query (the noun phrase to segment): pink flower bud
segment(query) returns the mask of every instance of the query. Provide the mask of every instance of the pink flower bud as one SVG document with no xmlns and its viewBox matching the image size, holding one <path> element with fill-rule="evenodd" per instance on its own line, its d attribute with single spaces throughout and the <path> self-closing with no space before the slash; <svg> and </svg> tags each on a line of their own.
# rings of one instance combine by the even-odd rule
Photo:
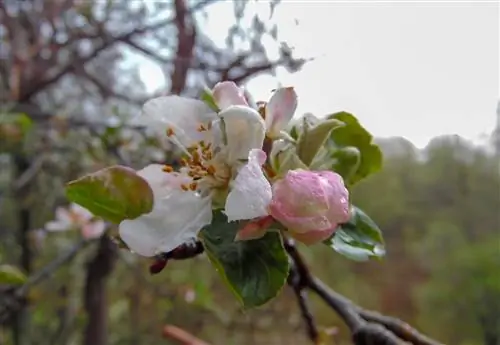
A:
<svg viewBox="0 0 500 345">
<path fill-rule="evenodd" d="M 289 230 L 289 234 L 296 239 L 306 244 L 312 244 L 327 239 L 335 230 L 338 224 L 349 221 L 349 194 L 340 175 L 330 171 L 310 171 L 299 169 L 289 171 L 284 178 L 274 183 L 273 188 L 273 198 L 269 207 L 270 214 Z"/>
</svg>

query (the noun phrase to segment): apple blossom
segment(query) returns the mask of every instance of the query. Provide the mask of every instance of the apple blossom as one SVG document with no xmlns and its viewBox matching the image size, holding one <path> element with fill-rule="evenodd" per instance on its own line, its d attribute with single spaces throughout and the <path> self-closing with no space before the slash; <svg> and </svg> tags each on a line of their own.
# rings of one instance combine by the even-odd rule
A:
<svg viewBox="0 0 500 345">
<path fill-rule="evenodd" d="M 83 238 L 88 239 L 98 238 L 105 232 L 105 223 L 100 220 L 93 220 L 94 216 L 86 209 L 77 204 L 72 203 L 68 208 L 60 207 L 57 208 L 55 213 L 56 219 L 45 224 L 45 230 L 52 232 L 58 232 L 67 231 L 73 229 L 79 229 Z"/>
<path fill-rule="evenodd" d="M 270 138 L 274 139 L 278 138 L 294 115 L 297 105 L 297 95 L 292 87 L 278 88 L 273 94 L 268 103 L 261 102 L 262 112 L 265 119 L 266 135 Z M 247 106 L 248 102 L 246 97 L 244 91 L 233 82 L 225 81 L 216 84 L 213 90 L 213 94 L 214 100 L 218 107 L 223 110 L 230 106 L 239 105 Z"/>
<path fill-rule="evenodd" d="M 267 155 L 261 150 L 265 135 L 265 126 L 264 121 L 256 110 L 241 104 L 237 105 L 230 105 L 217 114 L 201 101 L 175 96 L 165 96 L 153 99 L 145 103 L 141 117 L 144 124 L 165 135 L 183 151 L 184 157 L 181 162 L 182 167 L 176 172 L 172 167 L 152 164 L 136 172 L 149 183 L 153 192 L 154 202 L 152 211 L 135 219 L 121 221 L 119 228 L 120 236 L 130 249 L 144 256 L 152 256 L 161 252 L 169 252 L 183 243 L 193 239 L 203 227 L 212 223 L 212 209 L 223 204 L 228 221 L 251 219 L 267 215 L 267 208 L 272 196 L 271 186 L 261 169 Z"/>
<path fill-rule="evenodd" d="M 341 176 L 331 171 L 311 171 L 299 169 L 288 171 L 284 178 L 277 181 L 273 184 L 273 197 L 269 207 L 270 215 L 287 228 L 291 236 L 300 241 L 307 244 L 312 244 L 327 239 L 335 230 L 338 224 L 349 221 L 349 196 Z"/>
</svg>

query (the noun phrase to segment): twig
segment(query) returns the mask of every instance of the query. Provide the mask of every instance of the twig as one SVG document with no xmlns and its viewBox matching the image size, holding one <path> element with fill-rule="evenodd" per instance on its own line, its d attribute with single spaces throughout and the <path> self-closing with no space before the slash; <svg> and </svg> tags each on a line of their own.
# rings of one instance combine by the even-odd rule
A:
<svg viewBox="0 0 500 345">
<path fill-rule="evenodd" d="M 22 188 L 28 184 L 37 174 L 41 169 L 43 166 L 45 160 L 45 156 L 41 155 L 36 159 L 34 163 L 32 163 L 28 169 L 24 171 L 20 177 L 13 182 L 13 186 L 15 190 L 18 190 Z"/>
<path fill-rule="evenodd" d="M 170 325 L 165 325 L 162 332 L 164 338 L 176 340 L 183 345 L 209 345 L 209 344 L 197 338 L 193 335 L 182 329 L 176 326 Z"/>
<path fill-rule="evenodd" d="M 25 284 L 15 289 L 8 292 L 10 298 L 5 298 L 3 303 L 5 303 L 0 311 L 0 324 L 9 318 L 10 314 L 16 310 L 19 306 L 19 302 L 22 301 L 30 288 L 48 278 L 61 266 L 71 261 L 79 252 L 82 249 L 92 241 L 81 240 L 75 244 L 75 245 L 37 272 L 30 276 Z"/>
<path fill-rule="evenodd" d="M 374 322 L 382 325 L 400 338 L 404 340 L 412 343 L 416 345 L 441 345 L 440 343 L 420 333 L 409 325 L 403 321 L 393 317 L 383 315 L 375 311 L 366 310 L 359 308 L 358 310 L 362 318 L 370 322 Z"/>
<path fill-rule="evenodd" d="M 358 345 L 398 345 L 409 342 L 415 345 L 442 345 L 442 344 L 425 336 L 404 322 L 395 318 L 382 315 L 376 312 L 363 309 L 345 297 L 332 290 L 320 280 L 312 275 L 305 262 L 292 241 L 285 241 L 285 247 L 297 270 L 301 277 L 302 283 L 317 294 L 320 298 L 336 311 L 350 329 L 354 343 Z"/>
<path fill-rule="evenodd" d="M 342 318 L 351 331 L 353 342 L 357 345 L 401 345 L 406 344 L 392 333 L 379 324 L 370 323 L 361 318 L 356 308 L 351 303 L 347 303 L 343 297 L 329 288 L 322 282 L 319 279 L 315 278 L 309 282 L 309 288 L 316 293 Z"/>
<path fill-rule="evenodd" d="M 307 329 L 307 334 L 311 341 L 317 343 L 319 339 L 319 332 L 313 315 L 311 311 L 308 303 L 308 299 L 307 292 L 304 287 L 301 283 L 300 275 L 299 275 L 295 266 L 292 266 L 288 279 L 288 283 L 292 288 L 296 296 L 298 302 L 302 317 L 304 319 Z"/>
<path fill-rule="evenodd" d="M 284 244 L 289 254 L 291 263 L 291 267 L 287 282 L 292 288 L 296 296 L 298 302 L 302 317 L 304 319 L 307 329 L 308 338 L 315 344 L 319 341 L 319 332 L 312 313 L 309 307 L 307 291 L 306 290 L 308 281 L 310 277 L 309 271 L 307 269 L 302 260 L 296 260 L 296 256 L 298 253 L 291 240 L 285 240 Z"/>
</svg>

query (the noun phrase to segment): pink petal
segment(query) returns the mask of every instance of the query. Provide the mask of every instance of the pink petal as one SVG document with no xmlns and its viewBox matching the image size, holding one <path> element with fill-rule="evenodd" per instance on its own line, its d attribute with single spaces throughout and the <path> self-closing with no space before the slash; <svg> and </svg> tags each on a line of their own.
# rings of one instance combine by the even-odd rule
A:
<svg viewBox="0 0 500 345">
<path fill-rule="evenodd" d="M 286 88 L 280 88 L 275 92 L 266 106 L 266 116 L 265 120 L 268 136 L 273 137 L 279 135 L 280 131 L 283 130 L 292 118 L 297 107 L 297 95 L 292 87 L 288 87 Z"/>
<path fill-rule="evenodd" d="M 274 220 L 271 216 L 267 216 L 255 221 L 252 221 L 246 224 L 243 228 L 239 230 L 235 238 L 235 241 L 248 240 L 257 239 L 262 237 L 266 234 L 267 230 Z"/>
<path fill-rule="evenodd" d="M 95 221 L 97 222 L 92 222 L 83 226 L 81 232 L 83 238 L 88 240 L 96 238 L 98 238 L 104 233 L 105 229 L 105 223 L 101 221 Z"/>
<path fill-rule="evenodd" d="M 336 228 L 336 226 L 332 228 L 327 230 L 316 230 L 310 231 L 306 233 L 297 233 L 289 232 L 290 235 L 298 241 L 303 243 L 307 245 L 311 245 L 325 240 L 329 238 L 334 232 Z"/>
<path fill-rule="evenodd" d="M 224 81 L 216 84 L 212 91 L 213 91 L 213 96 L 216 103 L 221 110 L 223 110 L 231 106 L 236 105 L 241 105 L 248 106 L 245 96 L 244 91 L 240 88 L 233 82 L 228 81 Z"/>
</svg>

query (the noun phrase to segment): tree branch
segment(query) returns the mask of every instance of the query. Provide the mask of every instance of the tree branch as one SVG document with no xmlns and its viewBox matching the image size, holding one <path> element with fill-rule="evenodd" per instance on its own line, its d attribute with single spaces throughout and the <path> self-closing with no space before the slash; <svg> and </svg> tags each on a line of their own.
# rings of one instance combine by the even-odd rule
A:
<svg viewBox="0 0 500 345">
<path fill-rule="evenodd" d="M 292 261 L 292 265 L 287 281 L 292 288 L 296 296 L 298 302 L 302 317 L 305 322 L 308 336 L 311 341 L 316 344 L 319 340 L 319 332 L 313 315 L 311 311 L 309 306 L 308 301 L 307 291 L 305 290 L 306 286 L 303 285 L 301 277 L 297 270 L 297 268 Z"/>
<path fill-rule="evenodd" d="M 361 308 L 345 297 L 332 290 L 320 280 L 312 275 L 310 271 L 302 257 L 291 240 L 285 241 L 285 248 L 295 265 L 305 285 L 313 291 L 339 315 L 350 329 L 352 334 L 352 339 L 356 345 L 397 345 L 404 344 L 404 341 L 409 342 L 415 345 L 442 345 L 442 344 L 425 336 L 404 322 L 395 318 L 384 316 L 378 313 Z"/>
<path fill-rule="evenodd" d="M 174 0 L 174 7 L 176 15 L 175 22 L 178 32 L 176 57 L 173 68 L 173 71 L 171 75 L 171 86 L 170 93 L 175 94 L 180 94 L 185 88 L 188 71 L 190 67 L 190 63 L 196 39 L 196 28 L 193 23 L 193 19 L 187 10 L 185 0 Z"/>
<path fill-rule="evenodd" d="M 175 22 L 176 17 L 163 20 L 153 24 L 134 29 L 124 34 L 113 37 L 109 34 L 102 32 L 103 42 L 89 54 L 85 56 L 78 56 L 63 67 L 56 73 L 52 76 L 38 82 L 32 81 L 28 88 L 17 97 L 17 101 L 21 103 L 29 101 L 34 95 L 60 80 L 64 76 L 71 72 L 78 66 L 83 66 L 96 57 L 103 51 L 114 45 L 116 43 L 121 42 L 128 43 L 132 37 L 162 28 Z M 216 1 L 212 0 L 207 0 L 200 2 L 188 9 L 186 9 L 186 13 L 192 14 L 197 11 Z"/>
<path fill-rule="evenodd" d="M 165 325 L 162 332 L 164 338 L 171 339 L 178 341 L 181 345 L 209 345 L 209 344 L 195 337 L 195 336 L 180 328 L 172 325 Z"/>
<path fill-rule="evenodd" d="M 5 298 L 2 299 L 2 310 L 0 312 L 0 324 L 6 321 L 15 310 L 20 307 L 19 303 L 26 295 L 30 288 L 48 278 L 58 269 L 63 265 L 73 260 L 73 259 L 80 251 L 82 249 L 92 241 L 81 240 L 75 244 L 75 245 L 38 271 L 30 276 L 25 284 L 19 287 L 7 292 Z"/>
</svg>

